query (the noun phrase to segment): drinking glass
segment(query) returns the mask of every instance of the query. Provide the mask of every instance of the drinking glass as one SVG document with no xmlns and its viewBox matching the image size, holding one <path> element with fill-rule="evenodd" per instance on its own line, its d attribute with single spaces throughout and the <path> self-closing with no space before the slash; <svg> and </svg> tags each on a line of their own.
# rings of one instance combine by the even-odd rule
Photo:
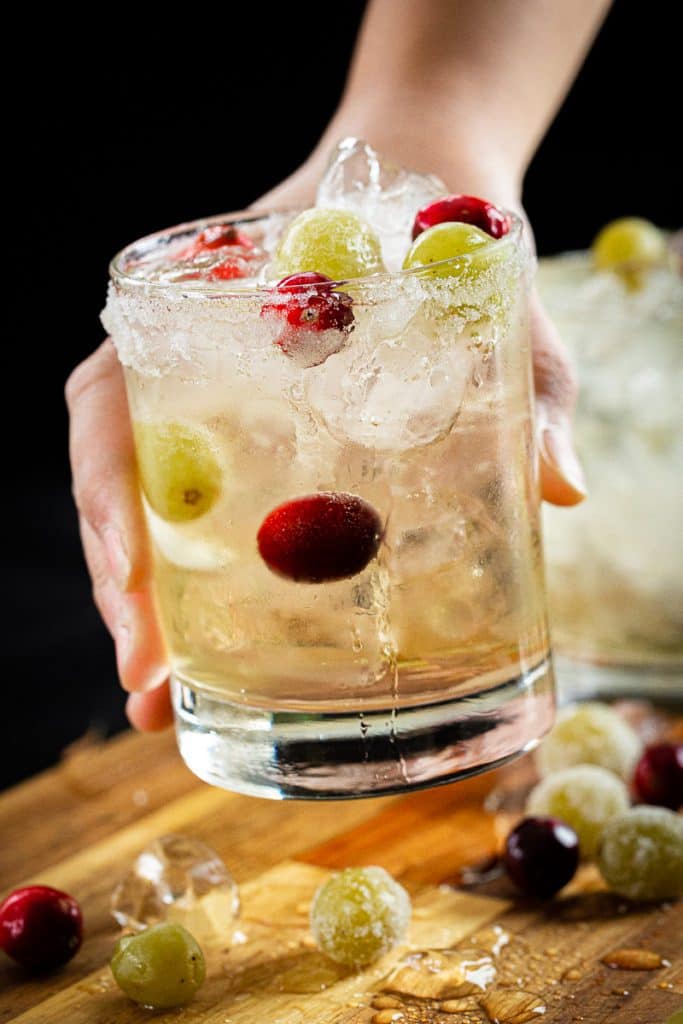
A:
<svg viewBox="0 0 683 1024">
<path fill-rule="evenodd" d="M 673 264 L 653 267 L 628 280 L 614 273 L 596 273 L 590 253 L 571 253 L 540 261 L 539 284 L 542 296 L 576 364 L 580 383 L 575 436 L 587 477 L 588 499 L 574 509 L 546 507 L 544 514 L 550 616 L 559 687 L 563 700 L 578 697 L 645 697 L 667 702 L 683 701 L 683 289 L 683 280 Z"/>
<path fill-rule="evenodd" d="M 526 297 L 534 262 L 516 218 L 508 236 L 469 255 L 421 268 L 334 284 L 353 314 L 352 328 L 333 335 L 291 329 L 286 342 L 273 290 L 255 279 L 213 282 L 183 269 L 192 240 L 212 225 L 232 226 L 262 249 L 293 213 L 240 213 L 177 227 L 134 243 L 114 258 L 104 319 L 124 368 L 148 529 L 152 544 L 157 606 L 168 649 L 179 748 L 191 771 L 210 783 L 249 794 L 273 797 L 348 797 L 389 793 L 453 780 L 497 766 L 535 745 L 552 723 L 555 696 L 546 622 Z M 272 570 L 259 545 L 276 509 L 305 509 L 312 494 L 362 510 L 377 526 L 368 557 L 340 578 L 306 581 Z M 339 539 L 331 532 L 328 547 L 335 552 Z"/>
</svg>

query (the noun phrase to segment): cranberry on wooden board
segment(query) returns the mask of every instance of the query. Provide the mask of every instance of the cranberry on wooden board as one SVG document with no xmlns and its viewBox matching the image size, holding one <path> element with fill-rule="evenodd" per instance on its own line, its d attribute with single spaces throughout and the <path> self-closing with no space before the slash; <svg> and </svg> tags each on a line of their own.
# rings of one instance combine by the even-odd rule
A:
<svg viewBox="0 0 683 1024">
<path fill-rule="evenodd" d="M 575 874 L 579 861 L 579 840 L 573 829 L 559 819 L 550 817 L 530 817 L 523 820 L 507 837 L 503 859 L 507 873 L 516 886 L 527 895 L 541 899 L 549 898 L 559 891 Z"/>
<path fill-rule="evenodd" d="M 46 970 L 63 965 L 75 955 L 82 943 L 83 928 L 81 911 L 76 899 L 63 892 L 41 884 L 18 889 L 9 894 L 0 905 L 0 947 L 11 957 L 24 967 L 37 971 Z"/>
<path fill-rule="evenodd" d="M 279 575 L 298 582 L 318 583 L 346 578 L 359 573 L 376 554 L 381 540 L 381 523 L 377 512 L 359 496 L 345 493 L 322 492 L 290 500 L 273 510 L 264 518 L 257 535 L 257 541 L 260 554 L 267 566 Z"/>
<path fill-rule="evenodd" d="M 663 806 L 676 811 L 683 803 L 683 743 L 665 743 L 648 746 L 637 764 L 634 775 L 634 786 L 638 799 L 645 803 Z"/>
<path fill-rule="evenodd" d="M 459 222 L 472 224 L 497 239 L 508 233 L 511 226 L 511 219 L 491 203 L 481 198 L 466 195 L 454 194 L 434 200 L 419 210 L 415 218 L 412 233 L 413 241 L 421 233 L 434 225 L 446 222 Z"/>
</svg>

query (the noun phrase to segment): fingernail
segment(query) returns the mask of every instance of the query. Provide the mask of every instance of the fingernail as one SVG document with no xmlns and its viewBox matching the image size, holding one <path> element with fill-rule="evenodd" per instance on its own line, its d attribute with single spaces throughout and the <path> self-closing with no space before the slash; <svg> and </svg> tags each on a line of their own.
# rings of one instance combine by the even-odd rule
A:
<svg viewBox="0 0 683 1024">
<path fill-rule="evenodd" d="M 544 459 L 574 490 L 583 495 L 587 495 L 587 486 L 581 465 L 573 449 L 569 437 L 565 431 L 557 427 L 549 426 L 542 431 L 541 438 L 541 453 Z"/>
<path fill-rule="evenodd" d="M 117 585 L 121 590 L 125 590 L 129 581 L 131 569 L 130 562 L 120 534 L 116 529 L 109 527 L 103 531 L 102 537 L 110 569 Z"/>
</svg>

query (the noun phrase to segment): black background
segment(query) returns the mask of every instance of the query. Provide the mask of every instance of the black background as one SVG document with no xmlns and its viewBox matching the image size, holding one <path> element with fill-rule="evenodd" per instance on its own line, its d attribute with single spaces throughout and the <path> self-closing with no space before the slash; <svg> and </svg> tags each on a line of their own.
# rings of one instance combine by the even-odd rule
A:
<svg viewBox="0 0 683 1024">
<path fill-rule="evenodd" d="M 228 17 L 210 8 L 189 11 L 177 27 L 160 7 L 164 29 L 144 30 L 131 6 L 98 11 L 98 27 L 65 17 L 49 25 L 36 13 L 36 23 L 14 40 L 25 71 L 5 98 L 19 125 L 8 164 L 19 169 L 17 187 L 4 195 L 9 214 L 19 214 L 19 223 L 7 245 L 12 260 L 9 280 L 17 316 L 5 339 L 5 511 L 6 582 L 3 763 L 0 785 L 9 784 L 54 762 L 65 745 L 93 727 L 106 733 L 124 726 L 123 696 L 116 682 L 112 645 L 93 608 L 70 499 L 63 384 L 71 368 L 98 344 L 109 257 L 124 244 L 148 232 L 209 213 L 242 208 L 293 170 L 310 153 L 338 100 L 364 3 L 348 1 L 334 8 L 315 2 L 252 8 L 237 25 L 233 4 Z M 526 182 L 525 199 L 541 253 L 586 246 L 602 223 L 616 216 L 639 213 L 670 229 L 682 223 L 680 160 L 673 159 L 680 128 L 680 55 L 675 28 L 668 23 L 676 6 L 659 0 L 646 4 L 617 1 L 569 97 L 535 158 Z"/>
</svg>

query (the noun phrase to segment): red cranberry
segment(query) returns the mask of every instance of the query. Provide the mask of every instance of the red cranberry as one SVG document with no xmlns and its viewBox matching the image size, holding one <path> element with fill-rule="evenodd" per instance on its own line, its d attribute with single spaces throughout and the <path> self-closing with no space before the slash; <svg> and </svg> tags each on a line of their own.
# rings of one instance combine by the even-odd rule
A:
<svg viewBox="0 0 683 1024">
<path fill-rule="evenodd" d="M 462 222 L 471 224 L 486 232 L 494 238 L 499 238 L 508 233 L 511 227 L 510 217 L 504 214 L 491 203 L 478 197 L 463 195 L 450 195 L 431 202 L 419 210 L 415 218 L 412 233 L 413 240 L 421 233 L 430 227 L 445 222 Z"/>
<path fill-rule="evenodd" d="M 381 524 L 377 512 L 359 496 L 343 493 L 321 492 L 288 501 L 273 510 L 264 518 L 257 535 L 258 548 L 262 558 L 273 572 L 295 581 L 317 583 L 350 577 L 361 571 L 376 554 L 381 540 Z"/>
<path fill-rule="evenodd" d="M 21 965 L 31 970 L 46 970 L 63 965 L 73 957 L 81 946 L 83 929 L 81 911 L 78 902 L 67 894 L 47 886 L 35 885 L 14 890 L 0 905 L 0 947 Z"/>
<path fill-rule="evenodd" d="M 231 280 L 247 276 L 246 262 L 238 257 L 228 257 L 220 263 L 212 267 L 207 274 L 207 278 L 212 281 L 221 280 Z"/>
<path fill-rule="evenodd" d="M 526 894 L 539 899 L 547 899 L 559 891 L 575 874 L 579 861 L 579 841 L 575 831 L 561 820 L 550 817 L 530 817 L 525 819 L 510 832 L 506 841 L 503 859 L 507 873 L 516 886 Z"/>
<path fill-rule="evenodd" d="M 333 291 L 331 279 L 317 272 L 307 272 L 290 275 L 276 285 L 273 295 L 264 304 L 261 310 L 261 317 L 275 316 L 283 323 L 283 329 L 274 342 L 287 354 L 295 358 L 304 366 L 312 366 L 320 364 L 331 354 L 340 350 L 353 327 L 354 319 L 351 298 L 346 293 Z M 320 334 L 325 331 L 337 331 L 339 336 L 331 341 L 328 337 L 325 345 L 317 346 L 311 334 Z"/>
<path fill-rule="evenodd" d="M 192 255 L 196 255 L 202 252 L 211 251 L 225 247 L 238 245 L 244 248 L 254 248 L 254 243 L 246 234 L 240 231 L 233 225 L 216 224 L 210 226 L 200 233 L 191 245 Z"/>
<path fill-rule="evenodd" d="M 665 743 L 648 746 L 636 766 L 634 778 L 634 786 L 638 799 L 644 803 L 660 805 L 676 811 L 683 803 L 683 743 Z"/>
</svg>

